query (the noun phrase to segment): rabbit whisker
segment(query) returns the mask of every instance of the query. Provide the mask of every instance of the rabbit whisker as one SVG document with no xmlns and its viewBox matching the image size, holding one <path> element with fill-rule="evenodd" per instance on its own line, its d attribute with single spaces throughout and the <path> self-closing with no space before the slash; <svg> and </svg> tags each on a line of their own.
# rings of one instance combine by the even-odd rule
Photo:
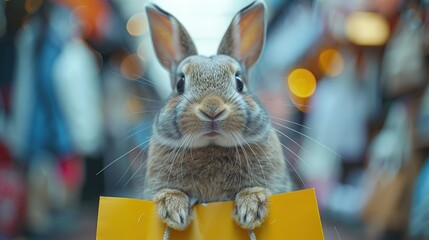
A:
<svg viewBox="0 0 429 240">
<path fill-rule="evenodd" d="M 134 74 L 134 76 L 138 77 L 141 80 L 134 79 L 136 80 L 130 81 L 126 81 L 132 83 L 134 83 L 135 82 L 147 85 L 156 89 L 164 91 L 166 94 L 170 94 L 171 92 L 171 90 L 166 90 L 168 89 L 161 88 L 153 83 L 153 82 L 149 80 L 144 78 L 144 77 Z M 112 70 L 112 73 L 123 78 L 127 78 L 128 80 L 128 77 L 124 75 L 119 72 Z"/>
<path fill-rule="evenodd" d="M 193 146 L 195 142 L 197 139 L 197 135 L 193 134 L 191 136 L 191 140 L 189 144 L 189 146 Z M 189 147 L 189 153 L 192 161 L 194 159 L 193 156 L 193 148 L 191 147 Z M 183 166 L 183 160 L 181 164 L 182 169 L 183 169 L 182 164 Z M 183 180 L 183 174 L 182 176 L 182 182 Z M 183 172 L 183 171 L 184 170 L 180 171 Z"/>
<path fill-rule="evenodd" d="M 238 93 L 234 92 L 231 94 L 230 95 L 228 98 L 227 102 L 231 102 L 231 99 Z"/>
<path fill-rule="evenodd" d="M 258 98 L 262 100 L 264 103 L 268 104 L 273 103 L 277 103 L 275 104 L 281 103 L 282 106 L 294 107 L 296 106 L 312 108 L 314 107 L 310 104 L 293 103 L 292 101 L 284 100 L 285 101 L 272 100 L 268 99 L 263 96 L 258 96 Z"/>
<path fill-rule="evenodd" d="M 284 148 L 294 155 L 294 156 L 300 160 L 309 167 L 311 167 L 310 164 L 303 159 L 296 153 L 288 147 L 282 143 L 280 141 L 280 143 L 282 146 Z M 276 128 L 275 131 L 278 131 Z"/>
<path fill-rule="evenodd" d="M 198 99 L 194 96 L 196 95 L 193 95 L 192 91 L 189 91 L 189 93 L 192 97 L 194 99 Z M 191 102 L 189 103 L 198 104 L 196 100 L 193 101 L 187 100 Z"/>
<path fill-rule="evenodd" d="M 150 156 L 147 158 L 149 159 L 153 158 L 154 159 L 160 156 L 163 151 L 170 146 L 166 145 L 159 144 L 159 146 L 155 149 L 154 153 L 158 153 L 156 155 Z M 160 181 L 159 182 L 159 177 L 165 166 L 168 162 L 169 161 L 164 161 L 158 171 L 157 175 L 154 180 L 153 184 L 150 185 L 154 188 L 156 187 L 156 186 Z M 176 147 L 174 147 L 168 155 L 169 156 L 165 156 L 166 159 L 171 157 L 174 152 L 176 149 Z"/>
<path fill-rule="evenodd" d="M 129 165 L 124 173 L 120 178 L 116 184 L 115 187 L 120 183 L 125 176 L 127 172 L 131 169 L 131 167 L 135 161 L 142 152 L 147 149 L 149 145 L 147 145 L 143 147 L 132 161 Z M 137 146 L 138 147 L 142 146 L 149 142 L 152 139 L 149 139 L 145 141 Z M 126 188 L 125 187 L 125 185 L 124 185 L 122 189 Z M 107 169 L 109 166 L 104 167 Z M 131 152 L 129 152 L 125 154 L 129 154 Z M 131 151 L 135 149 L 135 148 L 131 150 Z M 100 170 L 100 172 L 98 174 L 102 172 Z M 140 125 L 141 126 L 145 124 Z M 122 158 L 124 156 L 123 154 Z M 113 163 L 112 161 L 111 165 Z M 143 155 L 142 156 L 143 158 Z"/>
<path fill-rule="evenodd" d="M 309 127 L 302 124 L 300 124 L 296 122 L 281 118 L 270 116 L 271 119 L 273 119 L 289 123 L 303 128 L 307 129 L 311 131 L 312 129 Z"/>
<path fill-rule="evenodd" d="M 238 136 L 241 138 L 251 151 L 255 157 L 261 170 L 264 180 L 265 184 L 265 186 L 268 186 L 268 183 L 264 172 L 264 168 L 263 168 L 261 163 L 260 160 L 255 152 L 249 143 L 240 135 Z"/>
<path fill-rule="evenodd" d="M 178 153 L 179 153 L 182 146 L 183 146 L 184 140 L 183 139 L 181 143 L 176 149 L 175 147 L 175 152 L 174 156 L 170 159 L 170 156 L 169 159 L 166 161 L 172 161 L 169 163 L 170 165 L 167 172 L 167 177 L 168 175 L 166 184 L 168 187 L 170 180 L 171 174 L 171 170 L 173 169 L 175 161 L 176 161 Z"/>
<path fill-rule="evenodd" d="M 151 128 L 153 126 L 147 126 L 144 128 L 140 129 L 134 133 L 128 136 L 119 143 L 122 143 L 134 136 L 141 132 Z"/>
<path fill-rule="evenodd" d="M 238 98 L 239 96 L 240 98 L 240 94 L 236 92 L 234 92 L 228 100 L 228 102 L 232 102 L 231 103 L 235 102 Z"/>
<path fill-rule="evenodd" d="M 256 89 L 248 92 L 246 93 L 249 95 L 257 96 L 254 94 L 256 93 Z"/>
<path fill-rule="evenodd" d="M 262 151 L 265 156 L 272 167 L 274 169 L 275 169 L 274 165 L 273 165 L 271 160 L 263 149 L 264 148 L 261 148 L 259 144 L 255 143 L 257 144 L 253 144 L 255 145 Z M 256 134 L 255 131 L 254 131 L 250 128 L 245 125 L 244 125 L 246 128 Z"/>
<path fill-rule="evenodd" d="M 303 147 L 296 141 L 291 138 L 291 137 L 279 130 L 275 128 L 272 128 L 280 134 L 285 137 L 289 140 L 291 141 L 299 147 L 299 148 L 305 152 L 307 152 L 307 150 Z M 279 124 L 281 128 L 282 127 L 289 129 L 289 130 L 293 128 L 287 128 L 287 127 L 277 123 L 273 121 L 271 122 L 279 126 Z"/>
<path fill-rule="evenodd" d="M 238 150 L 237 146 L 238 144 L 235 140 L 233 136 L 229 133 L 228 132 L 228 136 L 230 139 L 232 143 L 233 141 L 234 145 L 235 153 L 236 157 L 238 160 L 239 165 L 239 169 L 242 169 L 241 164 L 241 157 Z M 242 174 L 239 174 L 239 183 L 241 187 L 242 178 Z"/>
<path fill-rule="evenodd" d="M 307 188 L 307 187 L 304 182 L 304 181 L 299 173 L 290 161 L 284 156 L 283 157 L 283 158 L 292 168 L 296 174 L 299 178 L 305 188 Z M 310 165 L 303 159 L 297 154 L 285 145 L 284 144 L 280 142 L 280 146 L 281 145 L 294 155 L 299 159 L 305 164 L 310 167 Z M 274 168 L 274 166 L 271 161 L 270 159 L 262 148 L 257 144 L 257 145 L 262 151 L 265 155 L 273 168 Z M 249 130 L 254 131 L 252 130 L 246 126 Z M 277 129 L 273 128 L 275 130 L 279 132 Z"/>
<path fill-rule="evenodd" d="M 122 188 L 122 190 L 125 189 L 125 188 L 128 184 L 133 178 L 140 170 L 144 165 L 144 161 L 145 162 L 144 160 L 142 163 L 138 168 L 127 181 Z"/>
<path fill-rule="evenodd" d="M 300 180 L 305 187 L 307 188 L 302 178 L 299 173 L 292 164 L 287 160 L 285 156 L 283 156 L 284 160 L 286 160 L 288 163 L 292 168 L 300 179 Z M 282 143 L 280 142 L 281 145 L 303 162 L 308 166 L 310 165 L 305 161 L 298 155 L 289 148 Z M 257 144 L 256 144 L 262 151 L 265 155 L 269 161 L 273 168 L 274 168 L 274 166 L 271 161 L 268 157 L 264 150 Z M 274 128 L 272 128 L 276 131 L 281 133 L 281 132 Z M 249 130 L 254 131 L 252 130 L 246 126 Z"/>
<path fill-rule="evenodd" d="M 284 125 L 275 122 L 271 122 L 277 125 L 287 129 L 300 135 L 318 144 L 326 149 L 337 156 L 341 159 L 343 159 L 341 155 L 340 155 L 336 152 L 330 148 L 319 141 L 305 134 Z"/>
<path fill-rule="evenodd" d="M 196 102 L 194 102 L 189 99 L 183 95 L 181 96 L 190 103 L 192 104 L 196 104 Z"/>
<path fill-rule="evenodd" d="M 151 99 L 138 96 L 134 94 L 131 94 L 131 96 L 140 100 L 146 101 L 149 102 L 160 103 L 161 101 L 162 100 Z"/>
<path fill-rule="evenodd" d="M 149 109 L 151 110 L 142 111 L 132 112 L 128 114 L 126 114 L 120 117 L 125 118 L 126 118 L 134 115 L 146 113 L 151 113 L 158 112 L 162 109 Z"/>
<path fill-rule="evenodd" d="M 186 131 L 184 135 L 183 135 L 185 139 L 183 139 L 181 143 L 178 148 L 177 147 L 176 153 L 173 158 L 169 169 L 168 172 L 167 185 L 169 185 L 170 178 L 171 174 L 171 170 L 173 169 L 175 161 L 176 161 L 179 152 L 184 153 L 185 149 L 184 147 L 188 141 L 189 137 L 190 136 L 186 134 Z M 183 159 L 183 154 L 182 156 Z M 181 161 L 180 159 L 179 162 Z"/>
<path fill-rule="evenodd" d="M 131 168 L 133 165 L 135 161 L 138 157 L 147 147 L 147 146 L 143 148 L 142 148 L 139 152 L 134 158 L 130 164 L 128 166 L 126 170 L 122 175 L 118 181 L 117 182 L 115 186 L 115 189 L 119 184 L 119 182 L 120 184 L 122 180 Z M 143 158 L 143 155 L 142 156 Z"/>
<path fill-rule="evenodd" d="M 189 147 L 191 143 L 193 136 L 193 134 L 189 134 L 184 141 L 184 146 L 181 152 L 181 154 L 179 162 L 180 167 L 181 171 L 180 170 L 180 175 L 182 182 L 184 182 L 183 175 L 184 177 L 183 164 L 184 160 L 186 152 L 186 151 L 190 149 Z"/>
<path fill-rule="evenodd" d="M 255 179 L 252 171 L 251 170 L 251 169 L 247 152 L 243 146 L 241 144 L 236 144 L 236 146 L 239 146 L 242 152 L 245 159 L 246 164 L 250 175 L 250 181 L 253 186 L 253 184 L 254 179 Z M 239 143 L 240 142 L 237 136 L 239 134 L 235 133 L 231 133 L 232 135 L 235 139 L 237 143 Z"/>
<path fill-rule="evenodd" d="M 104 171 L 109 167 L 125 156 L 136 149 L 143 145 L 145 143 L 142 143 L 138 145 L 122 155 L 111 162 L 103 168 L 100 171 L 95 174 L 98 175 Z"/>
<path fill-rule="evenodd" d="M 162 90 L 164 92 L 168 95 L 169 93 L 170 95 L 172 91 L 171 89 L 159 88 L 161 87 L 153 83 L 154 82 L 141 76 L 134 75 L 140 79 L 136 80 L 133 81 L 135 81 L 142 84 L 145 84 L 156 89 Z"/>
<path fill-rule="evenodd" d="M 307 188 L 307 187 L 303 179 L 297 170 L 293 165 L 287 158 L 283 156 L 283 158 L 291 167 L 297 175 L 299 178 L 304 187 Z"/>
<path fill-rule="evenodd" d="M 142 127 L 148 123 L 150 122 L 143 122 L 142 124 L 138 124 L 138 125 L 126 131 L 121 137 L 124 137 L 129 133 L 141 127 Z"/>
<path fill-rule="evenodd" d="M 126 186 L 133 178 L 140 170 L 144 165 L 145 163 L 149 158 L 149 157 L 143 161 L 142 162 L 138 168 L 128 180 L 124 185 L 123 188 L 123 190 Z M 161 145 L 155 150 L 155 153 L 157 149 L 158 150 Z"/>
<path fill-rule="evenodd" d="M 160 181 L 159 182 L 159 177 L 161 173 L 164 169 L 164 167 L 170 162 L 168 161 L 164 161 L 164 162 L 159 169 L 156 177 L 155 178 L 154 182 L 152 185 L 155 187 Z M 169 156 L 165 156 L 165 159 L 170 159 L 173 154 L 177 154 L 177 152 L 179 149 L 181 145 L 177 146 L 175 146 L 168 155 Z M 160 149 L 158 148 L 162 146 L 164 147 L 158 152 L 159 153 L 155 156 L 158 157 L 163 152 L 165 148 L 169 147 L 170 146 L 160 144 L 156 150 Z M 185 131 L 184 136 L 186 133 Z M 154 152 L 156 152 L 155 150 Z M 171 164 L 173 164 L 172 162 Z"/>
</svg>

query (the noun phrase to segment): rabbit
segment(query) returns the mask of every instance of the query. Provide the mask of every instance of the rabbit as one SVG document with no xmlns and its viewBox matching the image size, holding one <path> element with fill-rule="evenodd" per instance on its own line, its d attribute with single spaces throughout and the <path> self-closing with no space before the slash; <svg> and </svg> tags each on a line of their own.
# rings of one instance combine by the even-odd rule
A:
<svg viewBox="0 0 429 240">
<path fill-rule="evenodd" d="M 249 70 L 258 59 L 264 45 L 266 28 L 265 11 L 265 3 L 256 1 L 244 8 L 235 15 L 222 39 L 216 55 L 207 57 L 198 54 L 192 39 L 181 23 L 172 15 L 153 4 L 146 6 L 150 33 L 157 58 L 170 75 L 172 91 L 154 120 L 152 137 L 150 141 L 143 194 L 143 198 L 153 200 L 156 204 L 157 213 L 162 221 L 173 229 L 184 230 L 192 220 L 192 203 L 204 203 L 218 201 L 234 201 L 235 205 L 232 216 L 235 222 L 244 229 L 251 230 L 261 225 L 268 215 L 268 199 L 271 194 L 292 191 L 294 186 L 287 170 L 279 140 L 261 103 L 249 90 L 247 84 Z"/>
</svg>

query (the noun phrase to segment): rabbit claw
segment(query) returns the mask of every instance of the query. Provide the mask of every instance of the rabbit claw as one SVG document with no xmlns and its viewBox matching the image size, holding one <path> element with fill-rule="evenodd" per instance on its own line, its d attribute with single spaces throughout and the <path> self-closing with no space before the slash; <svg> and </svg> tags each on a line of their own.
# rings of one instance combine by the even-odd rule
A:
<svg viewBox="0 0 429 240">
<path fill-rule="evenodd" d="M 154 200 L 156 203 L 158 216 L 160 217 L 162 221 L 170 227 L 177 230 L 182 230 L 186 228 L 189 224 L 192 218 L 191 213 L 189 198 L 186 194 L 178 190 L 170 189 L 162 189 L 154 196 Z"/>
<path fill-rule="evenodd" d="M 253 229 L 261 225 L 264 221 L 268 215 L 268 199 L 270 195 L 269 191 L 267 189 L 259 187 L 253 187 L 251 188 L 246 188 L 239 192 L 236 197 L 235 202 L 235 207 L 233 213 L 233 218 L 235 222 L 245 229 Z"/>
</svg>

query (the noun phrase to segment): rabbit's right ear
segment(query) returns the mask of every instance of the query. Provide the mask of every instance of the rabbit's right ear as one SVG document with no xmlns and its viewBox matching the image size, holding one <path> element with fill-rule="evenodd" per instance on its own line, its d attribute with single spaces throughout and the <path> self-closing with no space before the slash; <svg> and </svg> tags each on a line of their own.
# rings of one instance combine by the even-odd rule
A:
<svg viewBox="0 0 429 240">
<path fill-rule="evenodd" d="M 245 65 L 248 70 L 258 59 L 263 47 L 265 40 L 266 23 L 265 20 L 265 4 L 261 1 L 255 1 L 243 9 L 235 15 L 226 32 L 222 40 L 218 49 L 218 54 L 228 55 L 233 57 L 237 60 Z"/>
<path fill-rule="evenodd" d="M 156 5 L 150 3 L 146 8 L 152 41 L 155 51 L 160 62 L 166 69 L 171 70 L 179 64 L 184 59 L 189 56 L 196 55 L 198 54 L 195 46 L 189 34 L 180 22 L 173 16 Z"/>
</svg>

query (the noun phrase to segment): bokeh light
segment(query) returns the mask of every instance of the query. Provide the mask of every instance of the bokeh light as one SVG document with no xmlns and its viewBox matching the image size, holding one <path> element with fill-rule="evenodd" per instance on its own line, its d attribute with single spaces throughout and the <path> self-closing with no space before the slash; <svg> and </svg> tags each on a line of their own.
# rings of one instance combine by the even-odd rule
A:
<svg viewBox="0 0 429 240">
<path fill-rule="evenodd" d="M 324 74 L 328 76 L 333 77 L 337 76 L 341 74 L 344 68 L 344 61 L 340 53 L 335 49 L 324 49 L 320 54 L 318 59 L 320 68 Z"/>
<path fill-rule="evenodd" d="M 308 70 L 306 69 L 300 68 L 292 71 L 289 75 L 287 79 L 288 86 L 291 92 L 296 96 L 302 98 L 307 98 L 311 96 L 314 92 L 316 89 L 316 79 L 314 75 Z"/>
<path fill-rule="evenodd" d="M 84 0 L 57 0 L 60 4 L 65 6 L 73 11 L 73 15 L 80 24 L 80 29 L 84 38 L 90 38 L 97 39 L 102 36 L 102 35 L 105 30 L 106 26 L 110 24 L 109 21 L 111 21 L 110 16 L 110 7 L 106 0 L 90 0 L 92 1 Z"/>
<path fill-rule="evenodd" d="M 139 113 L 143 110 L 145 106 L 143 101 L 141 101 L 133 95 L 129 95 L 127 98 L 126 103 L 127 112 L 132 113 L 134 114 L 129 114 L 129 116 L 131 119 L 131 120 L 135 121 L 141 118 L 141 114 L 137 114 Z"/>
<path fill-rule="evenodd" d="M 28 13 L 32 13 L 38 10 L 42 4 L 43 2 L 43 0 L 26 0 L 25 3 L 25 9 Z"/>
<path fill-rule="evenodd" d="M 90 11 L 91 13 L 91 8 L 90 8 L 86 5 L 79 5 L 73 9 L 73 14 L 71 15 L 76 17 L 76 19 L 74 20 L 78 21 L 81 32 L 84 37 L 89 37 L 91 34 L 93 30 L 93 27 L 86 16 Z"/>
<path fill-rule="evenodd" d="M 120 67 L 120 71 L 123 76 L 129 79 L 134 80 L 135 80 L 143 76 L 144 72 L 143 64 L 137 54 L 133 54 L 126 56 L 121 62 Z"/>
<path fill-rule="evenodd" d="M 145 14 L 143 13 L 139 13 L 134 15 L 128 20 L 128 21 L 126 25 L 127 30 L 130 35 L 135 36 L 140 36 L 147 32 L 147 18 Z"/>
<path fill-rule="evenodd" d="M 378 46 L 382 45 L 386 43 L 389 37 L 389 26 L 385 18 L 381 14 L 368 12 L 354 12 L 347 17 L 345 25 L 345 30 L 347 38 L 353 43 L 358 45 L 369 46 Z"/>
<path fill-rule="evenodd" d="M 148 146 L 154 118 L 171 92 L 169 72 L 159 64 L 150 34 L 145 8 L 148 3 L 156 4 L 177 18 L 187 30 L 200 54 L 207 56 L 215 55 L 224 34 L 235 14 L 254 0 L 187 0 L 177 1 L 155 0 L 148 1 L 102 0 L 0 0 L 0 178 L 10 176 L 2 170 L 18 174 L 21 180 L 14 182 L 0 180 L 0 204 L 0 209 L 18 209 L 17 214 L 0 210 L 0 239 L 30 239 L 34 237 L 54 239 L 93 239 L 97 228 L 97 205 L 100 196 L 138 197 L 144 180 L 145 164 L 150 157 Z M 416 172 L 429 169 L 429 146 L 427 126 L 429 111 L 429 54 L 425 41 L 429 33 L 429 1 L 379 0 L 343 1 L 339 0 L 287 1 L 265 0 L 268 31 L 260 59 L 250 70 L 249 79 L 253 94 L 260 99 L 277 131 L 284 156 L 288 161 L 296 190 L 307 187 L 316 189 L 326 239 L 417 239 L 409 235 L 416 229 L 427 230 L 420 206 L 412 194 L 419 193 L 419 177 Z M 10 190 L 23 192 L 18 200 L 9 201 Z M 400 199 L 377 193 L 395 190 Z M 4 230 L 3 220 L 16 226 Z M 40 181 L 32 182 L 33 176 L 41 176 Z M 391 180 L 400 180 L 407 176 L 406 183 Z M 398 207 L 395 203 L 406 198 Z M 429 196 L 428 187 L 423 194 Z M 390 201 L 389 209 L 383 208 Z"/>
</svg>

